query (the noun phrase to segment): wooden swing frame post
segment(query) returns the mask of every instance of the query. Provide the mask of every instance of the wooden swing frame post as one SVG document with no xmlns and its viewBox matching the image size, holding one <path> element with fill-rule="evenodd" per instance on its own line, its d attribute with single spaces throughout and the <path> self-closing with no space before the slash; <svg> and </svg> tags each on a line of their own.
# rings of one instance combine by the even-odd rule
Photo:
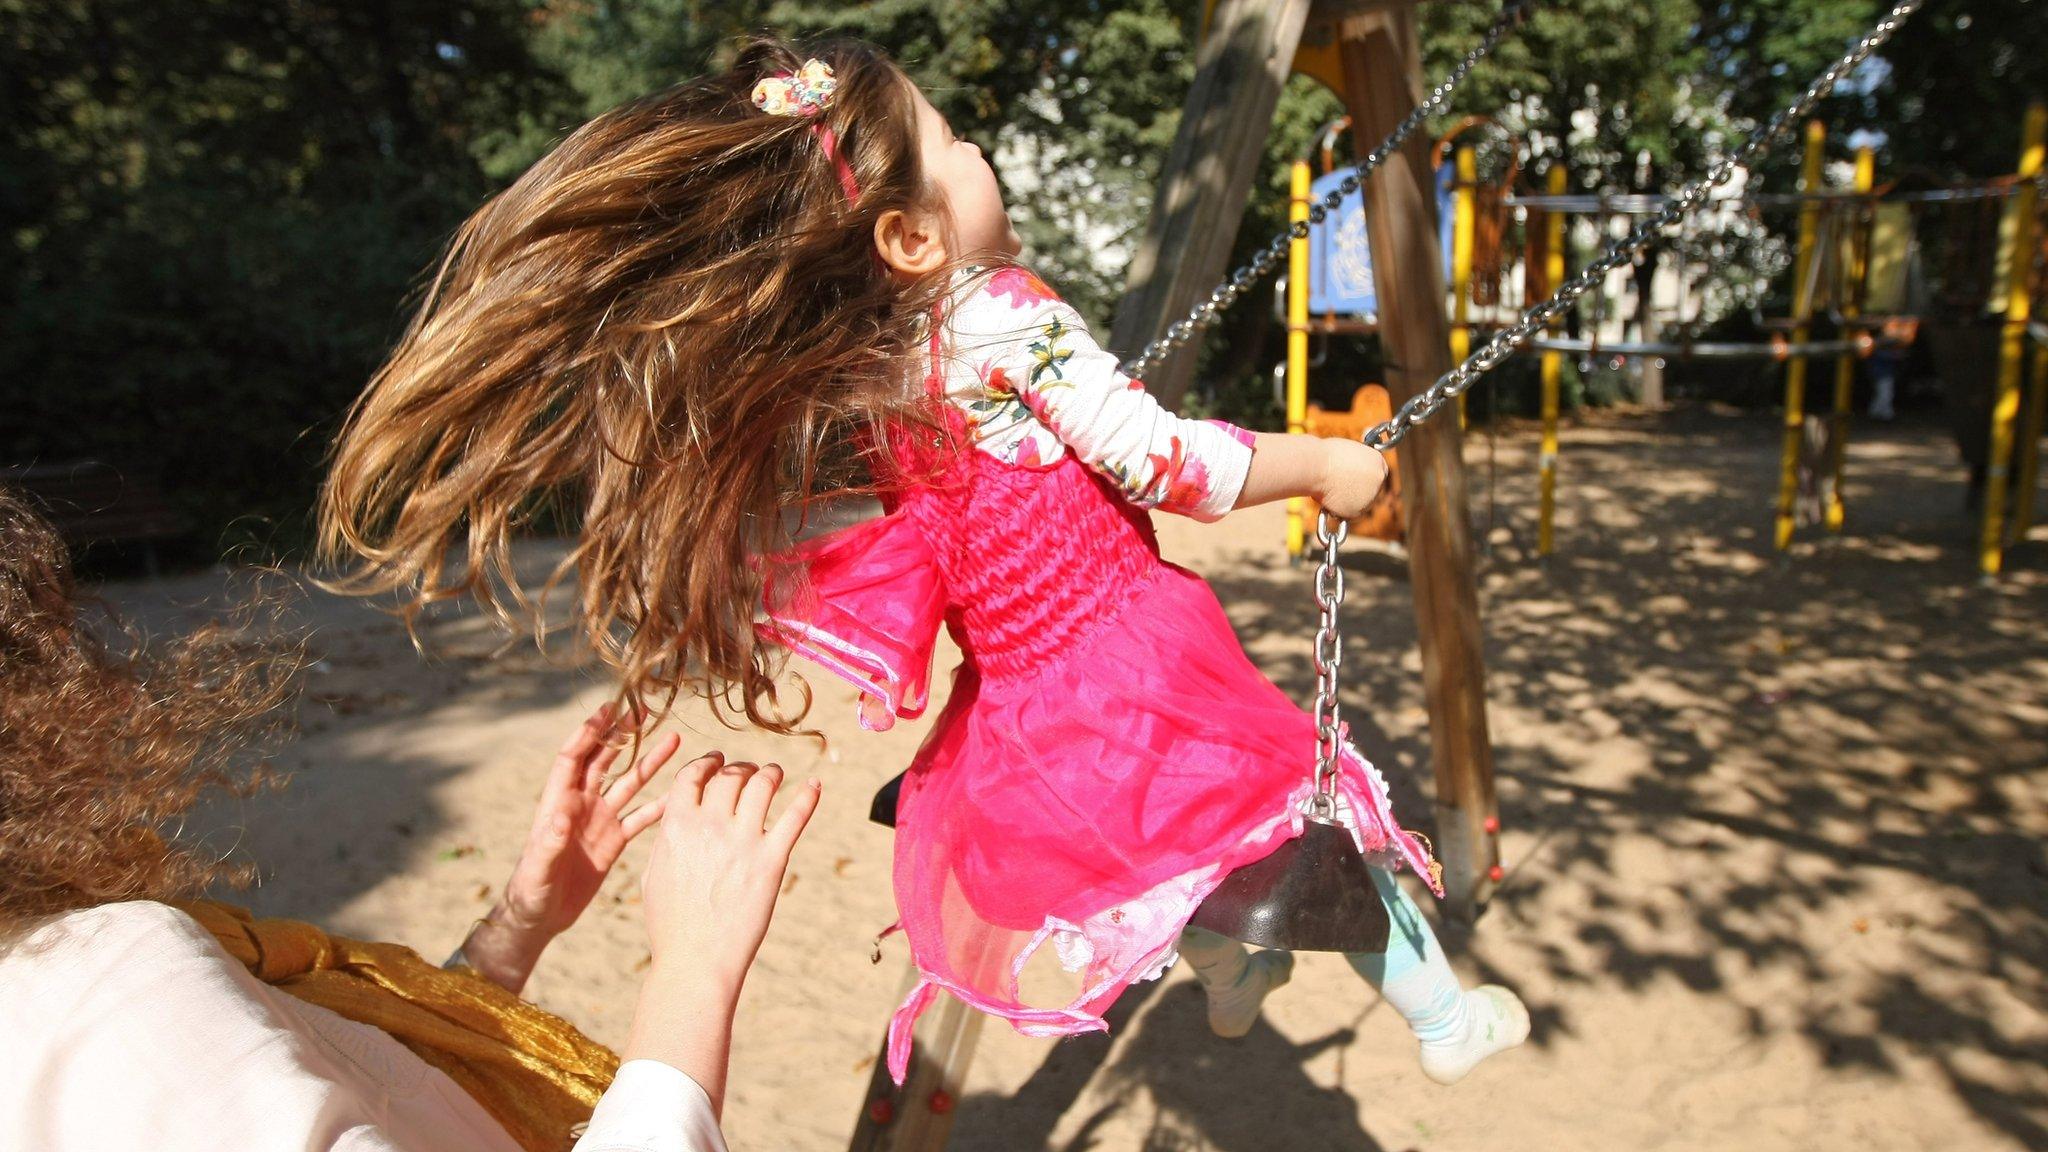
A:
<svg viewBox="0 0 2048 1152">
<path fill-rule="evenodd" d="M 1352 115 L 1354 140 L 1381 140 L 1420 102 L 1423 85 L 1411 0 L 1219 0 L 1210 16 L 1194 83 L 1113 328 L 1110 346 L 1129 356 L 1185 312 L 1226 272 L 1228 250 L 1277 101 L 1309 23 L 1332 26 L 1334 35 L 1314 50 L 1318 78 L 1338 82 Z M 1403 444 L 1404 461 L 1420 482 L 1401 484 L 1437 787 L 1439 855 L 1446 868 L 1447 912 L 1469 920 L 1484 900 L 1499 864 L 1492 753 L 1485 710 L 1484 672 L 1459 431 L 1455 421 L 1433 421 L 1417 427 Z M 1381 337 L 1390 362 L 1389 392 L 1396 407 L 1447 371 L 1450 335 L 1437 229 L 1436 192 L 1427 143 L 1416 137 L 1367 183 L 1366 216 L 1381 312 Z M 1182 347 L 1146 376 L 1146 387 L 1169 406 L 1183 396 L 1193 365 L 1193 350 Z"/>
<path fill-rule="evenodd" d="M 888 1074 L 888 1042 L 886 1032 L 874 1062 L 861 1110 L 849 1143 L 849 1152 L 937 1152 L 946 1146 L 976 1048 L 987 1016 L 950 995 L 942 993 L 914 1026 L 911 1061 L 903 1087 L 896 1087 Z M 970 949 L 971 962 L 978 966 L 977 980 L 1000 970 L 1001 950 L 994 941 L 982 940 Z M 900 1004 L 916 986 L 921 976 L 913 961 L 908 968 L 895 1002 Z"/>
<path fill-rule="evenodd" d="M 1806 355 L 1792 355 L 1787 365 L 1785 381 L 1782 459 L 1773 546 L 1781 552 L 1789 548 L 1794 535 L 1799 460 L 1803 436 L 1807 366 Z M 1795 265 L 1792 346 L 1801 346 L 1809 340 L 1812 302 L 1809 280 L 1819 271 L 1813 258 L 1819 230 L 1820 202 L 1810 198 L 1802 202 Z M 1797 190 L 1810 195 L 1821 190 L 1825 126 L 1815 119 L 1806 125 L 1804 158 Z"/>
<path fill-rule="evenodd" d="M 1991 438 L 1980 541 L 1980 570 L 1987 581 L 2002 571 L 2004 549 L 2009 543 L 2004 519 L 2007 487 L 2019 413 L 2030 307 L 2028 266 L 2033 249 L 2033 231 L 2037 200 L 2037 180 L 2044 167 L 2044 135 L 2048 135 L 2048 105 L 2038 102 L 2030 105 L 2024 121 L 2017 185 L 2009 210 L 2014 219 L 2000 263 L 2008 268 L 2006 312 L 2001 337 L 2000 363 L 1992 415 Z M 2039 415 L 2030 418 L 2030 425 L 2038 427 Z M 2013 523 L 2021 523 L 2017 503 Z M 2030 503 L 2031 492 L 2020 499 Z"/>
<path fill-rule="evenodd" d="M 1488 731 L 1481 629 L 1473 573 L 1471 530 L 1462 459 L 1462 432 L 1455 420 L 1436 420 L 1414 426 L 1402 444 L 1403 501 L 1436 788 L 1437 855 L 1444 868 L 1445 913 L 1470 923 L 1497 881 L 1499 862 L 1493 756 Z M 1366 216 L 1391 401 L 1396 409 L 1452 367 L 1436 213 L 1436 191 L 1427 141 L 1415 136 L 1370 177 L 1365 187 Z M 1420 52 L 1412 3 L 1339 19 L 1339 53 L 1346 101 L 1357 140 L 1381 140 L 1422 102 Z"/>
<path fill-rule="evenodd" d="M 1861 315 L 1861 306 L 1867 286 L 1871 202 L 1868 197 L 1875 187 L 1875 151 L 1867 145 L 1857 148 L 1854 187 L 1858 195 L 1856 217 L 1851 224 L 1844 293 L 1840 305 L 1844 317 L 1852 322 Z M 1843 491 L 1847 443 L 1852 415 L 1856 354 L 1846 352 L 1837 359 L 1830 456 L 1832 479 L 1825 512 L 1826 528 L 1833 533 L 1842 532 L 1846 518 L 1846 506 Z"/>
<path fill-rule="evenodd" d="M 1558 431 L 1563 354 L 1552 349 L 1541 353 L 1540 394 L 1541 439 L 1539 454 L 1539 504 L 1538 557 L 1548 558 L 1554 550 L 1555 499 L 1559 445 Z M 1555 292 L 1564 280 L 1566 268 L 1565 239 L 1566 212 L 1546 208 L 1537 210 L 1546 235 L 1545 266 L 1546 292 Z M 1565 195 L 1568 185 L 1568 171 L 1562 157 L 1548 170 L 1547 191 L 1552 197 Z M 1548 326 L 1552 333 L 1560 331 L 1560 322 L 1554 319 Z"/>
</svg>

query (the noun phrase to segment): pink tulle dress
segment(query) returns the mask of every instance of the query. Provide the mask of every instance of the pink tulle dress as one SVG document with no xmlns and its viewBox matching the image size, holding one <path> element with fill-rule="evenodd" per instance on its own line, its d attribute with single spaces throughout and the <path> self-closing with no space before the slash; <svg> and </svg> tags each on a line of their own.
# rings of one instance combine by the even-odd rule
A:
<svg viewBox="0 0 2048 1152">
<path fill-rule="evenodd" d="M 810 541 L 785 557 L 806 579 L 772 579 L 764 634 L 851 681 L 863 691 L 861 723 L 874 729 L 923 712 L 937 635 L 943 624 L 965 655 L 946 705 L 909 769 L 898 805 L 894 885 L 902 927 L 921 978 L 890 1024 L 889 1069 L 904 1080 L 914 1022 L 941 989 L 1033 1036 L 1060 1036 L 1107 1028 L 1102 1015 L 1128 985 L 1164 973 L 1190 915 L 1224 877 L 1300 833 L 1315 743 L 1311 718 L 1251 665 L 1213 593 L 1201 578 L 1161 559 L 1147 507 L 1214 519 L 1234 504 L 1251 457 L 1251 436 L 1226 425 L 1184 420 L 1163 410 L 1090 340 L 1080 318 L 1029 272 L 1011 268 L 967 280 L 936 329 L 931 387 L 960 436 L 957 448 L 921 429 L 920 466 L 893 493 L 888 514 Z M 1426 847 L 1396 824 L 1381 775 L 1351 749 L 1340 798 L 1361 848 L 1377 863 L 1429 873 Z M 1080 986 L 1068 1003 L 1028 1004 L 1018 984 L 1027 964 L 1047 946 Z"/>
</svg>

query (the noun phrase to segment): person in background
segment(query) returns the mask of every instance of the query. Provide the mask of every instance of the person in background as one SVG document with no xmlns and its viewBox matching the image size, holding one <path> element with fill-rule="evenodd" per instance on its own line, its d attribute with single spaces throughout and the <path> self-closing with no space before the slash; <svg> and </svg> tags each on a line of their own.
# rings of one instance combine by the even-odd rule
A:
<svg viewBox="0 0 2048 1152">
<path fill-rule="evenodd" d="M 0 1019 L 10 1075 L 0 1078 L 0 1147 L 75 1152 L 110 1149 L 279 1149 L 684 1152 L 724 1149 L 718 1125 L 734 1006 L 773 909 L 790 853 L 819 800 L 817 782 L 799 788 L 771 828 L 766 818 L 783 773 L 706 754 L 683 767 L 668 794 L 630 806 L 678 750 L 672 734 L 607 783 L 628 719 L 600 707 L 562 747 L 544 784 L 530 835 L 499 900 L 444 968 L 396 945 L 353 941 L 300 922 L 261 919 L 197 896 L 215 884 L 245 885 L 251 872 L 179 837 L 184 815 L 207 793 L 245 796 L 278 782 L 258 755 L 281 726 L 297 672 L 297 653 L 233 624 L 205 627 L 168 643 L 144 644 L 80 604 L 61 540 L 21 498 L 0 488 Z M 642 888 L 651 963 L 621 1058 L 517 995 L 547 943 L 577 920 L 628 843 L 652 829 L 656 842 Z"/>
<path fill-rule="evenodd" d="M 1868 415 L 1874 420 L 1887 421 L 1895 419 L 1896 392 L 1899 373 L 1907 358 L 1917 334 L 1918 320 L 1912 316 L 1893 316 L 1885 320 L 1880 331 L 1880 338 L 1870 355 L 1870 373 L 1873 389 Z"/>
</svg>

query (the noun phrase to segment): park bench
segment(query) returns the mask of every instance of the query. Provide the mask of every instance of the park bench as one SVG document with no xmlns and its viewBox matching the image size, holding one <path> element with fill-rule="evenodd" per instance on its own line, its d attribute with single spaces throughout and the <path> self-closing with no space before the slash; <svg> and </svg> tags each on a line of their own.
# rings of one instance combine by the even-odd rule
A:
<svg viewBox="0 0 2048 1152">
<path fill-rule="evenodd" d="M 98 544 L 141 543 L 147 569 L 153 576 L 157 569 L 154 543 L 182 535 L 189 526 L 153 483 L 99 460 L 0 468 L 0 484 L 22 490 L 51 521 L 67 544 L 77 552 Z"/>
</svg>

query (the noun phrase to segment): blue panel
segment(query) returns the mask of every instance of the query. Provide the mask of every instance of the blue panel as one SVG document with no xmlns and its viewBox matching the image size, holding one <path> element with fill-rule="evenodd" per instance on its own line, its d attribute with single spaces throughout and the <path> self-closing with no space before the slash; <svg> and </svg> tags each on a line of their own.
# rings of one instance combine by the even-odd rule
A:
<svg viewBox="0 0 2048 1152">
<path fill-rule="evenodd" d="M 1310 230 L 1309 308 L 1312 315 L 1335 315 L 1377 319 L 1377 308 L 1371 256 L 1365 223 L 1363 192 L 1354 192 Z M 1446 284 L 1450 279 L 1454 222 L 1454 167 L 1445 164 L 1437 173 L 1440 247 Z M 1341 169 L 1316 179 L 1311 186 L 1311 202 L 1318 203 L 1341 183 L 1350 170 Z"/>
<path fill-rule="evenodd" d="M 1309 308 L 1312 314 L 1333 314 L 1369 317 L 1377 315 L 1371 257 L 1367 240 L 1362 192 L 1353 192 L 1318 225 L 1312 225 L 1309 239 L 1310 249 Z M 1341 169 L 1317 179 L 1311 186 L 1312 202 L 1318 203 L 1341 183 L 1349 170 Z"/>
<path fill-rule="evenodd" d="M 1439 165 L 1436 171 L 1437 203 L 1439 215 L 1439 245 L 1443 264 L 1444 282 L 1448 288 L 1453 276 L 1453 264 L 1455 221 L 1455 199 L 1456 165 L 1450 161 Z"/>
</svg>

